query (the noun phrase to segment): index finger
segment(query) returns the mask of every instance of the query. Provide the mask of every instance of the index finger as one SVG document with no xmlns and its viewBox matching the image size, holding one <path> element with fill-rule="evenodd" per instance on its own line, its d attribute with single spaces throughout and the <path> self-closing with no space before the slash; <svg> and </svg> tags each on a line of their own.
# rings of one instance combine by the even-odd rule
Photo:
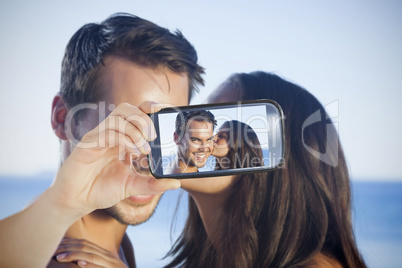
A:
<svg viewBox="0 0 402 268">
<path fill-rule="evenodd" d="M 57 250 L 56 249 L 56 254 L 66 251 L 82 251 L 95 253 L 93 252 L 98 251 L 104 254 L 108 254 L 108 251 L 100 246 L 90 241 L 83 239 L 78 239 L 64 238 L 60 243 Z"/>
<path fill-rule="evenodd" d="M 112 118 L 113 116 L 117 116 L 123 118 L 126 123 L 134 126 L 141 132 L 145 139 L 150 140 L 154 140 L 156 137 L 156 133 L 154 125 L 152 121 L 148 115 L 141 109 L 128 103 L 122 103 L 116 107 L 104 122 L 107 123 L 108 119 Z M 125 130 L 124 124 L 123 126 L 120 126 L 121 130 Z"/>
</svg>

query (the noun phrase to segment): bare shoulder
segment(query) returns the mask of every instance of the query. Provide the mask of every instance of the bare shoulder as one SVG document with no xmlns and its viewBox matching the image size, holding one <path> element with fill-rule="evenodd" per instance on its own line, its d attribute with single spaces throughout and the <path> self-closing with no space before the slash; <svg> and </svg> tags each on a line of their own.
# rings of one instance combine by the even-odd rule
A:
<svg viewBox="0 0 402 268">
<path fill-rule="evenodd" d="M 317 254 L 307 266 L 309 268 L 342 268 L 342 265 L 335 259 L 330 257 L 330 256 L 320 253 L 318 254 Z"/>
</svg>

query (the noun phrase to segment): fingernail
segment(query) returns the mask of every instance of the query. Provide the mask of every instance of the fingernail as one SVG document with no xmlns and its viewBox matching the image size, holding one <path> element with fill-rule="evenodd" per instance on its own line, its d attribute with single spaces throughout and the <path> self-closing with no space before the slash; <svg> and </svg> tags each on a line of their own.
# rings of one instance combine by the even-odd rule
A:
<svg viewBox="0 0 402 268">
<path fill-rule="evenodd" d="M 155 140 L 157 137 L 156 131 L 154 130 L 153 129 L 150 133 L 150 138 L 151 140 Z"/>
<path fill-rule="evenodd" d="M 82 260 L 80 260 L 77 262 L 78 266 L 82 267 L 87 265 L 87 262 Z"/>
<path fill-rule="evenodd" d="M 57 260 L 61 260 L 65 258 L 67 255 L 67 253 L 63 253 L 59 254 L 56 256 Z"/>
</svg>

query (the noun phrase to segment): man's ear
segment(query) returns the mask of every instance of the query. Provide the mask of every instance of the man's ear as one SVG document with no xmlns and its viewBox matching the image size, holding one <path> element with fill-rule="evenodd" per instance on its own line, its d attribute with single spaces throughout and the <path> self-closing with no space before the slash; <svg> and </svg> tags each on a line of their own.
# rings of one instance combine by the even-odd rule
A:
<svg viewBox="0 0 402 268">
<path fill-rule="evenodd" d="M 176 130 L 173 135 L 174 137 L 174 143 L 175 141 L 176 145 L 179 145 L 180 144 L 179 140 L 179 136 L 176 132 Z"/>
<path fill-rule="evenodd" d="M 67 140 L 65 125 L 66 115 L 67 117 L 68 111 L 67 106 L 63 98 L 59 92 L 54 98 L 52 104 L 51 118 L 51 122 L 52 128 L 57 137 L 63 140 Z"/>
</svg>

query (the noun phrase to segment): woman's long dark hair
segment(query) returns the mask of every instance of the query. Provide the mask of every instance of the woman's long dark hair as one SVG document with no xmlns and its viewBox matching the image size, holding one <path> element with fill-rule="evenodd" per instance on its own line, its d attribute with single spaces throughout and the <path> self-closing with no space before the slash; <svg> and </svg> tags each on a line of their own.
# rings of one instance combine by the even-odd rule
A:
<svg viewBox="0 0 402 268">
<path fill-rule="evenodd" d="M 263 155 L 261 146 L 257 135 L 253 129 L 247 124 L 236 120 L 231 120 L 223 123 L 221 127 L 221 130 L 227 133 L 227 144 L 229 148 L 227 155 L 224 157 L 226 161 L 216 161 L 216 170 L 227 169 L 232 169 L 254 167 L 263 166 Z"/>
<path fill-rule="evenodd" d="M 189 216 L 182 234 L 168 254 L 175 257 L 167 267 L 281 267 L 299 267 L 308 266 L 319 252 L 338 262 L 344 267 L 366 267 L 358 251 L 354 238 L 351 220 L 351 197 L 349 176 L 345 158 L 332 121 L 328 119 L 324 108 L 316 98 L 304 89 L 273 74 L 262 72 L 249 73 L 234 74 L 228 81 L 232 89 L 239 89 L 243 93 L 242 100 L 263 99 L 271 99 L 279 103 L 285 114 L 285 124 L 286 153 L 284 167 L 280 169 L 266 173 L 245 174 L 237 177 L 230 190 L 224 211 L 219 220 L 220 224 L 218 231 L 223 238 L 218 245 L 213 245 L 208 238 L 196 205 L 193 199 L 189 196 Z M 309 120 L 314 116 L 320 115 L 320 120 Z"/>
</svg>

